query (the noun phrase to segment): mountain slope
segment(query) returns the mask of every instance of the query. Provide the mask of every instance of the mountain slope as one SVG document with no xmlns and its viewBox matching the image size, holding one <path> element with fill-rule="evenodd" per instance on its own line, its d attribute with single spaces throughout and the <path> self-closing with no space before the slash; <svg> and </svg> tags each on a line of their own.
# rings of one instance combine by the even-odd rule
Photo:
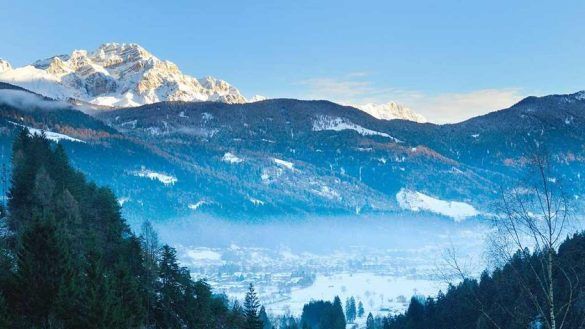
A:
<svg viewBox="0 0 585 329">
<path fill-rule="evenodd" d="M 245 99 L 236 88 L 224 81 L 209 77 L 198 79 L 183 74 L 175 64 L 161 60 L 137 44 L 127 44 L 107 43 L 93 51 L 75 50 L 69 55 L 60 55 L 36 62 L 31 65 L 14 69 L 5 61 L 0 62 L 0 81 L 7 82 L 58 100 L 67 100 L 71 99 L 101 106 L 120 107 L 133 106 L 164 101 L 215 101 L 231 103 L 245 103 Z"/>
<path fill-rule="evenodd" d="M 48 130 L 83 142 L 55 136 L 61 142 L 65 143 L 75 165 L 101 184 L 113 186 L 128 217 L 152 216 L 163 218 L 201 214 L 208 214 L 234 219 L 288 216 L 292 217 L 337 214 L 376 214 L 408 211 L 437 213 L 460 220 L 491 211 L 500 189 L 513 184 L 524 170 L 526 153 L 537 146 L 549 150 L 555 163 L 554 181 L 566 183 L 568 194 L 580 199 L 585 193 L 581 178 L 585 168 L 585 101 L 579 93 L 525 99 L 510 108 L 453 125 L 422 124 L 404 120 L 380 120 L 354 108 L 325 101 L 302 101 L 290 99 L 274 99 L 242 104 L 229 104 L 217 102 L 164 102 L 113 111 L 98 112 L 92 117 L 75 110 L 70 105 L 47 100 L 38 108 L 17 109 L 18 104 L 0 105 L 0 131 L 5 144 L 23 126 Z"/>
</svg>

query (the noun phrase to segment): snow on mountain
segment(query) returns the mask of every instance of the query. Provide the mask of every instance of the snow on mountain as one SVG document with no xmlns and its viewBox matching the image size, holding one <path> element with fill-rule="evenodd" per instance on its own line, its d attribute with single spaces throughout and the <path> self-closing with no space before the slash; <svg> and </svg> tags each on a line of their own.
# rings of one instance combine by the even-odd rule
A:
<svg viewBox="0 0 585 329">
<path fill-rule="evenodd" d="M 312 131 L 316 131 L 331 130 L 336 131 L 353 130 L 363 136 L 379 136 L 391 139 L 396 143 L 400 143 L 401 141 L 385 133 L 371 130 L 351 122 L 347 119 L 336 117 L 322 116 L 318 116 L 316 120 L 313 123 Z"/>
<path fill-rule="evenodd" d="M 226 152 L 223 156 L 221 161 L 232 164 L 237 164 L 243 162 L 243 159 L 242 159 L 238 157 L 234 154 L 230 152 Z"/>
<path fill-rule="evenodd" d="M 426 118 L 420 114 L 416 113 L 409 108 L 401 105 L 394 102 L 389 102 L 384 104 L 378 104 L 370 103 L 362 105 L 352 105 L 355 107 L 365 112 L 378 119 L 385 120 L 402 119 L 416 122 L 423 123 L 427 122 Z"/>
<path fill-rule="evenodd" d="M 58 143 L 62 140 L 64 140 L 74 142 L 85 143 L 85 142 L 79 139 L 77 139 L 67 135 L 49 131 L 38 129 L 23 125 L 11 121 L 7 121 L 10 123 L 14 125 L 19 127 L 28 129 L 29 133 L 31 136 L 36 135 L 40 136 L 44 135 L 47 139 Z"/>
<path fill-rule="evenodd" d="M 11 70 L 12 68 L 9 62 L 0 58 L 0 73 L 1 73 L 5 71 Z"/>
<path fill-rule="evenodd" d="M 147 178 L 151 180 L 155 180 L 158 181 L 166 186 L 170 186 L 175 184 L 178 180 L 176 177 L 163 173 L 161 173 L 147 169 L 143 167 L 141 170 L 137 171 L 133 171 L 131 174 L 138 177 Z"/>
<path fill-rule="evenodd" d="M 268 98 L 264 96 L 260 95 L 254 95 L 254 96 L 248 99 L 247 100 L 248 103 L 251 103 L 261 101 L 267 100 Z"/>
<path fill-rule="evenodd" d="M 401 189 L 396 196 L 397 202 L 402 209 L 408 210 L 416 212 L 421 211 L 427 211 L 453 218 L 456 221 L 461 221 L 467 219 L 465 218 L 476 216 L 480 214 L 473 206 L 464 202 L 450 201 L 441 200 L 416 191 Z"/>
<path fill-rule="evenodd" d="M 199 79 L 183 74 L 175 64 L 158 58 L 137 44 L 129 44 L 107 43 L 93 51 L 75 50 L 69 55 L 60 55 L 39 61 L 27 66 L 12 69 L 6 61 L 0 60 L 0 81 L 11 83 L 52 98 L 63 100 L 73 99 L 101 106 L 122 107 L 134 106 L 164 101 L 215 101 L 229 103 L 243 103 L 247 101 L 237 89 L 225 81 L 209 77 Z"/>
</svg>

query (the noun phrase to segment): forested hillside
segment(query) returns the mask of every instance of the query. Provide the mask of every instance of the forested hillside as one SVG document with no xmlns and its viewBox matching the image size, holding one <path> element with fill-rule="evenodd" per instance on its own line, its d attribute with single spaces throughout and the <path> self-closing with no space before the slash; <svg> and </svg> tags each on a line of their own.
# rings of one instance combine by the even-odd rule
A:
<svg viewBox="0 0 585 329">
<path fill-rule="evenodd" d="M 511 262 L 491 273 L 484 272 L 479 280 L 467 279 L 456 285 L 452 285 L 445 293 L 440 292 L 436 298 L 413 297 L 406 313 L 393 317 L 373 319 L 368 329 L 443 329 L 496 328 L 517 329 L 526 328 L 552 328 L 549 317 L 547 295 L 543 293 L 540 285 L 546 282 L 540 273 L 545 252 L 531 253 L 527 251 L 518 251 Z M 579 233 L 564 241 L 555 255 L 559 265 L 555 267 L 553 283 L 555 290 L 556 305 L 554 311 L 556 318 L 556 328 L 584 328 L 585 321 L 585 233 Z"/>
<path fill-rule="evenodd" d="M 232 309 L 225 297 L 212 294 L 210 286 L 204 281 L 192 282 L 188 270 L 179 266 L 174 249 L 166 245 L 159 246 L 156 234 L 147 221 L 144 225 L 140 237 L 132 233 L 120 214 L 120 208 L 112 191 L 87 181 L 82 174 L 71 167 L 61 144 L 51 144 L 44 136 L 32 135 L 25 129 L 14 140 L 12 156 L 12 175 L 7 205 L 2 207 L 2 226 L 0 262 L 0 328 L 239 328 L 249 323 L 258 328 L 259 304 L 252 286 L 244 308 L 235 304 Z"/>
</svg>

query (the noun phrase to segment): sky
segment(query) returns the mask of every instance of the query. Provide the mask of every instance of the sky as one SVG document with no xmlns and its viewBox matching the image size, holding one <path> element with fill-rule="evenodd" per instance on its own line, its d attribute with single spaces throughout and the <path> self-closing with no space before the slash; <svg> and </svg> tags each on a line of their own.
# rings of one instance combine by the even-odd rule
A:
<svg viewBox="0 0 585 329">
<path fill-rule="evenodd" d="M 184 73 L 198 77 L 209 75 L 229 81 L 248 97 L 258 94 L 274 98 L 325 99 L 350 104 L 397 102 L 411 108 L 434 122 L 453 122 L 507 107 L 526 96 L 576 92 L 585 88 L 585 1 L 422 1 L 268 0 L 146 1 L 124 0 L 79 1 L 59 0 L 48 1 L 0 0 L 0 56 L 17 67 L 54 55 L 68 53 L 75 49 L 94 49 L 104 42 L 131 42 L 140 44 L 158 57 L 176 63 Z"/>
</svg>

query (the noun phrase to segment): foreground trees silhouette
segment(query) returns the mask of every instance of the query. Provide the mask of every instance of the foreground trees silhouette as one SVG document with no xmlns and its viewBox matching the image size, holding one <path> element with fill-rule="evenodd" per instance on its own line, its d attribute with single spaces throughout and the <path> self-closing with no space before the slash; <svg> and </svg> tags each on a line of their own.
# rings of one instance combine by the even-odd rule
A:
<svg viewBox="0 0 585 329">
<path fill-rule="evenodd" d="M 121 217 L 120 208 L 114 195 L 110 190 L 86 181 L 83 175 L 72 168 L 61 145 L 52 145 L 43 136 L 33 135 L 24 130 L 15 138 L 12 155 L 12 176 L 7 209 L 0 207 L 1 220 L 0 235 L 0 328 L 228 328 L 244 328 L 240 322 L 246 317 L 238 310 L 230 310 L 226 297 L 213 295 L 207 282 L 191 280 L 188 270 L 179 266 L 175 250 L 167 245 L 160 246 L 151 224 L 145 221 L 140 238 L 135 236 Z"/>
<path fill-rule="evenodd" d="M 542 152 L 535 152 L 525 158 L 526 166 L 526 176 L 519 180 L 518 184 L 501 192 L 501 202 L 497 208 L 490 252 L 497 265 L 493 272 L 484 272 L 478 280 L 467 276 L 454 257 L 450 257 L 449 263 L 459 277 L 461 283 L 450 286 L 446 294 L 441 293 L 435 298 L 423 299 L 413 298 L 406 314 L 379 320 L 377 327 L 386 329 L 399 328 L 503 328 L 544 328 L 551 329 L 585 328 L 585 233 L 578 233 L 567 239 L 566 234 L 576 229 L 570 198 L 557 178 L 551 165 L 550 156 Z"/>
</svg>

